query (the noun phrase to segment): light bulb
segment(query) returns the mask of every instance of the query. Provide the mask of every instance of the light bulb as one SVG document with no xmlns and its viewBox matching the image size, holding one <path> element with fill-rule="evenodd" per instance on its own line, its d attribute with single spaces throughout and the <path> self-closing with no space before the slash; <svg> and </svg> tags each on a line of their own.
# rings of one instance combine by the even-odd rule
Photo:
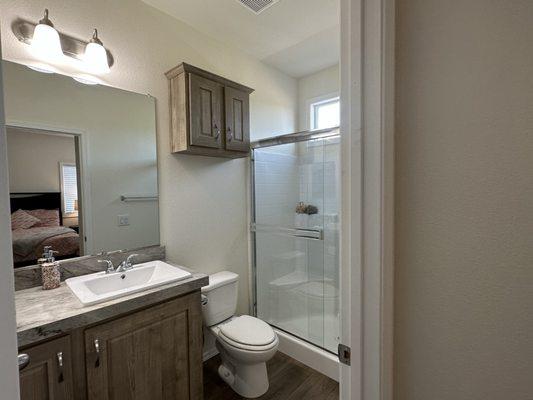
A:
<svg viewBox="0 0 533 400">
<path fill-rule="evenodd" d="M 86 45 L 85 52 L 83 58 L 84 65 L 86 70 L 91 73 L 96 74 L 106 74 L 110 72 L 106 49 L 104 47 L 101 41 L 99 40 L 97 31 L 95 28 L 94 31 L 93 36 L 90 42 Z"/>
<path fill-rule="evenodd" d="M 31 50 L 34 55 L 40 59 L 50 62 L 55 62 L 60 61 L 63 56 L 59 35 L 52 23 L 48 18 L 48 10 L 46 9 L 44 14 L 44 18 L 40 20 L 38 25 L 35 26 L 33 37 L 31 43 Z"/>
</svg>

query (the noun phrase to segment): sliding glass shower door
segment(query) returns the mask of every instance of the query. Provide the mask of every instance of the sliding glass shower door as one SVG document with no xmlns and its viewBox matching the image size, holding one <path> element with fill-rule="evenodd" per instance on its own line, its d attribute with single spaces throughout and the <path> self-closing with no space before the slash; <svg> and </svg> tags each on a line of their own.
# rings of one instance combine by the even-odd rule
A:
<svg viewBox="0 0 533 400">
<path fill-rule="evenodd" d="M 254 220 L 252 224 L 254 239 L 255 299 L 257 316 L 276 327 L 327 350 L 335 352 L 339 339 L 339 245 L 339 136 L 255 148 L 253 162 Z"/>
</svg>

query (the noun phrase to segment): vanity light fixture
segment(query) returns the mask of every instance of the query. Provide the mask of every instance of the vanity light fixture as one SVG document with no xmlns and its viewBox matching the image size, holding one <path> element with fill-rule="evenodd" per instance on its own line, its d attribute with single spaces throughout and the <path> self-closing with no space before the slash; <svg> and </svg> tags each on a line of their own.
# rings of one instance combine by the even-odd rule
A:
<svg viewBox="0 0 533 400">
<path fill-rule="evenodd" d="M 43 18 L 37 23 L 19 18 L 12 23 L 12 31 L 20 42 L 27 45 L 32 58 L 24 62 L 28 67 L 40 72 L 51 73 L 58 73 L 69 76 L 84 84 L 99 84 L 104 83 L 99 76 L 109 73 L 114 61 L 112 54 L 104 47 L 98 36 L 98 32 L 95 28 L 92 37 L 88 42 L 58 31 L 54 27 L 48 16 L 48 9 L 46 9 Z"/>
<path fill-rule="evenodd" d="M 97 28 L 95 28 L 91 39 L 85 48 L 85 52 L 83 58 L 84 66 L 88 72 L 95 74 L 105 74 L 109 73 L 110 69 L 108 59 L 107 52 L 98 36 Z"/>
<path fill-rule="evenodd" d="M 59 33 L 58 33 L 53 24 L 48 17 L 48 9 L 45 9 L 44 16 L 35 27 L 30 46 L 31 48 L 31 52 L 38 58 L 43 61 L 56 63 L 62 59 L 64 55 L 62 50 Z"/>
</svg>

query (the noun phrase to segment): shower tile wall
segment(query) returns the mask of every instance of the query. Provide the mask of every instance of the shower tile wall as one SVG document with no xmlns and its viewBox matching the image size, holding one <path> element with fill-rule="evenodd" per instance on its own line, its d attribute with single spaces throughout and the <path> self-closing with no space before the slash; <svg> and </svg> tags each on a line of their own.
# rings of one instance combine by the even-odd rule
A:
<svg viewBox="0 0 533 400">
<path fill-rule="evenodd" d="M 295 206 L 298 200 L 298 160 L 295 145 L 288 145 L 262 149 L 255 152 L 255 195 L 256 223 L 274 226 L 290 226 L 293 219 Z M 258 313 L 264 320 L 273 323 L 279 319 L 279 305 L 276 292 L 276 281 L 282 278 L 294 269 L 304 269 L 306 260 L 294 247 L 292 242 L 285 237 L 262 233 L 256 233 L 256 265 L 261 266 L 268 266 L 268 268 L 257 268 L 257 281 L 260 286 L 257 292 Z"/>
</svg>

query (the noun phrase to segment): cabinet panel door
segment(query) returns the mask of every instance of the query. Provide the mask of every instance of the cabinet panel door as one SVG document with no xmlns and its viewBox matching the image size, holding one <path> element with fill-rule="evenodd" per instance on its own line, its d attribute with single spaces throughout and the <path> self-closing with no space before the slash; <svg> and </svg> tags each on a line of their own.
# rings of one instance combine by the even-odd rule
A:
<svg viewBox="0 0 533 400">
<path fill-rule="evenodd" d="M 88 398 L 96 400 L 125 400 L 202 399 L 201 324 L 200 293 L 196 293 L 89 329 L 85 333 Z M 98 341 L 98 353 L 94 341 Z"/>
<path fill-rule="evenodd" d="M 249 94 L 239 90 L 229 87 L 225 87 L 225 110 L 226 132 L 225 138 L 226 144 L 226 149 L 239 151 L 248 152 L 250 143 L 249 134 Z"/>
<path fill-rule="evenodd" d="M 21 400 L 69 400 L 73 398 L 72 381 L 71 350 L 69 337 L 68 336 L 26 349 L 21 352 L 29 355 L 30 359 L 29 363 L 24 369 L 20 371 L 20 384 Z"/>
<path fill-rule="evenodd" d="M 214 148 L 222 148 L 222 143 L 221 133 L 222 125 L 223 86 L 216 82 L 193 74 L 189 74 L 190 121 L 190 145 Z"/>
</svg>

